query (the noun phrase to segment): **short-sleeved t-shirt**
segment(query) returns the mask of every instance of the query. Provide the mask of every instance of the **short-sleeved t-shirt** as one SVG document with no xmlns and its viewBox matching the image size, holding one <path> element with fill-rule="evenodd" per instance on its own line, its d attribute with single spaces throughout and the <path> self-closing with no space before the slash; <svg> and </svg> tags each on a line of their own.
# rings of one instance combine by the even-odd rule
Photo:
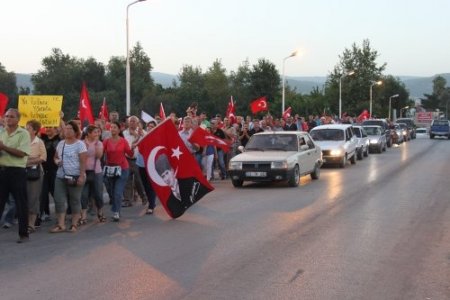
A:
<svg viewBox="0 0 450 300">
<path fill-rule="evenodd" d="M 0 129 L 0 139 L 6 146 L 20 150 L 28 155 L 30 154 L 30 146 L 31 142 L 29 132 L 19 126 L 10 136 L 6 129 Z M 10 154 L 5 151 L 0 151 L 0 166 L 9 167 L 17 167 L 26 168 L 27 156 L 22 157 L 22 158 L 14 156 Z"/>
<path fill-rule="evenodd" d="M 87 151 L 85 143 L 79 140 L 72 144 L 67 144 L 65 140 L 61 140 L 58 145 L 56 151 L 58 153 L 58 157 L 63 161 L 62 166 L 59 167 L 57 171 L 57 178 L 64 178 L 64 175 L 68 175 L 79 176 L 80 174 L 80 163 L 79 154 Z"/>
</svg>

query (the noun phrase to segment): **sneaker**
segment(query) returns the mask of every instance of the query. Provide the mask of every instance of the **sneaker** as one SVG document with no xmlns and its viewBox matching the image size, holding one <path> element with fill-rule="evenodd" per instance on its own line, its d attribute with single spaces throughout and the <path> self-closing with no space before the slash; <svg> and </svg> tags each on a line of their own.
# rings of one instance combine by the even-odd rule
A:
<svg viewBox="0 0 450 300">
<path fill-rule="evenodd" d="M 11 228 L 12 226 L 12 224 L 8 222 L 5 222 L 2 227 L 2 228 L 7 229 Z"/>
<path fill-rule="evenodd" d="M 120 220 L 120 216 L 118 212 L 117 212 L 113 214 L 112 219 L 114 222 L 119 222 Z"/>
</svg>

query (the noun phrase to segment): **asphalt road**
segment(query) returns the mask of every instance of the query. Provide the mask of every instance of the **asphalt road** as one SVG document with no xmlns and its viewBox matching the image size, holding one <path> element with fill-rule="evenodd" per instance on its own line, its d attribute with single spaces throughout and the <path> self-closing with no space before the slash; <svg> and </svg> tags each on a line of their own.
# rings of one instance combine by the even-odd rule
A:
<svg viewBox="0 0 450 300">
<path fill-rule="evenodd" d="M 141 205 L 124 209 L 124 219 L 119 223 L 98 224 L 92 221 L 75 233 L 48 234 L 49 223 L 33 234 L 29 243 L 19 245 L 15 243 L 17 231 L 0 229 L 0 299 L 367 299 L 450 299 L 450 178 L 449 174 L 450 140 L 417 139 L 379 154 L 374 154 L 344 169 L 323 168 L 318 182 L 303 176 L 299 188 L 290 188 L 283 184 L 269 185 L 246 183 L 242 189 L 234 189 L 229 181 L 215 181 L 216 190 L 209 194 L 178 220 L 170 220 L 159 204 L 154 216 L 146 216 Z"/>
</svg>

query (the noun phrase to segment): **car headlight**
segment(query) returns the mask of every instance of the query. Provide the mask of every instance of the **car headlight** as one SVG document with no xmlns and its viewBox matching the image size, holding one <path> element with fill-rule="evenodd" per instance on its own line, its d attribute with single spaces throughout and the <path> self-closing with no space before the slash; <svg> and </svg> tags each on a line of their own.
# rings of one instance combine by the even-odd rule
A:
<svg viewBox="0 0 450 300">
<path fill-rule="evenodd" d="M 271 162 L 271 169 L 287 169 L 288 166 L 286 161 L 273 161 L 275 162 Z"/>
<path fill-rule="evenodd" d="M 232 161 L 230 161 L 229 166 L 229 170 L 242 170 L 242 162 Z"/>
<path fill-rule="evenodd" d="M 378 143 L 378 139 L 371 139 L 370 142 L 372 144 L 377 144 Z"/>
<path fill-rule="evenodd" d="M 343 153 L 342 149 L 334 149 L 330 151 L 330 155 L 333 156 L 341 156 Z"/>
</svg>

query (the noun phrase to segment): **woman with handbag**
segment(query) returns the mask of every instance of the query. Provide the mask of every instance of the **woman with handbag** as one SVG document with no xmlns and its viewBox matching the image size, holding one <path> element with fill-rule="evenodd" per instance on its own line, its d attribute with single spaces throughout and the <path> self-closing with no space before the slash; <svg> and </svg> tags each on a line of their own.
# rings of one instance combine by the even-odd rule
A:
<svg viewBox="0 0 450 300">
<path fill-rule="evenodd" d="M 120 221 L 120 213 L 125 185 L 129 175 L 129 165 L 125 155 L 133 156 L 134 154 L 128 143 L 122 135 L 119 122 L 112 122 L 110 127 L 111 137 L 106 139 L 103 143 L 103 145 L 105 156 L 105 162 L 104 173 L 106 185 L 110 199 L 111 199 L 113 216 L 112 215 L 112 220 L 116 222 Z"/>
<path fill-rule="evenodd" d="M 64 139 L 60 141 L 57 147 L 55 155 L 55 162 L 58 166 L 55 182 L 55 207 L 57 219 L 57 225 L 49 231 L 52 233 L 57 233 L 66 231 L 65 220 L 67 201 L 69 199 L 72 214 L 71 223 L 68 232 L 76 232 L 78 222 L 80 218 L 81 204 L 81 195 L 86 176 L 85 170 L 87 151 L 85 143 L 79 140 L 81 133 L 80 129 L 75 121 L 69 121 L 64 128 Z"/>
<path fill-rule="evenodd" d="M 27 184 L 26 184 L 28 203 L 28 233 L 33 233 L 35 230 L 35 223 L 40 207 L 40 200 L 39 202 L 43 181 L 43 171 L 41 163 L 47 160 L 47 152 L 44 143 L 37 135 L 42 125 L 36 120 L 31 120 L 26 123 L 26 128 L 30 135 L 30 154 L 27 159 L 26 169 L 27 173 Z"/>
<path fill-rule="evenodd" d="M 83 188 L 81 199 L 81 218 L 78 225 L 83 225 L 87 223 L 87 212 L 89 200 L 92 196 L 94 200 L 97 211 L 97 217 L 99 222 L 105 222 L 106 220 L 103 214 L 103 176 L 100 159 L 103 157 L 103 144 L 99 141 L 100 129 L 93 125 L 89 125 L 86 129 L 86 135 L 84 142 L 87 148 L 86 173 L 86 181 Z"/>
</svg>

